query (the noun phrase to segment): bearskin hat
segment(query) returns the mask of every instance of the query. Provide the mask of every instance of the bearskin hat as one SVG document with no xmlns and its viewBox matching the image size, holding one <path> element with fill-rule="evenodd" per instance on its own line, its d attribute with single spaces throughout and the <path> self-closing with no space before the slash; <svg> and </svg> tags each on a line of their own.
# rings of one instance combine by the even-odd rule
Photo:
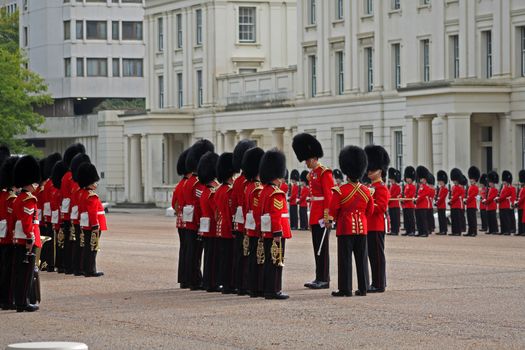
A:
<svg viewBox="0 0 525 350">
<path fill-rule="evenodd" d="M 201 139 L 193 144 L 190 148 L 186 158 L 185 165 L 187 171 L 194 173 L 197 171 L 198 164 L 201 157 L 207 152 L 214 152 L 214 145 L 210 141 L 205 139 Z"/>
<path fill-rule="evenodd" d="M 361 181 L 363 184 L 370 185 L 371 183 L 371 179 L 367 176 L 366 172 L 361 179 Z"/>
<path fill-rule="evenodd" d="M 206 152 L 201 158 L 198 165 L 197 171 L 197 175 L 200 182 L 205 185 L 212 181 L 217 177 L 216 173 L 217 169 L 217 162 L 219 158 L 219 155 L 213 152 Z"/>
<path fill-rule="evenodd" d="M 362 178 L 367 168 L 367 156 L 364 150 L 360 147 L 350 145 L 352 146 L 347 146 L 342 149 L 339 155 L 339 165 L 342 171 L 350 180 L 355 182 Z"/>
<path fill-rule="evenodd" d="M 481 174 L 479 168 L 478 168 L 475 166 L 471 166 L 468 170 L 468 178 L 471 179 L 475 180 L 476 182 L 479 181 Z"/>
<path fill-rule="evenodd" d="M 244 175 L 248 181 L 254 181 L 258 175 L 259 171 L 259 166 L 261 158 L 264 154 L 264 150 L 259 147 L 253 147 L 245 152 L 242 160 L 242 164 L 241 168 Z"/>
<path fill-rule="evenodd" d="M 318 140 L 313 136 L 309 134 L 305 133 L 301 133 L 296 135 L 293 139 L 292 143 L 292 147 L 296 155 L 297 159 L 301 162 L 306 160 L 310 158 L 322 158 L 324 155 L 322 146 Z"/>
<path fill-rule="evenodd" d="M 235 172 L 238 173 L 241 171 L 242 165 L 243 157 L 246 151 L 256 146 L 256 143 L 253 141 L 248 139 L 244 139 L 244 140 L 239 141 L 235 147 L 233 153 L 233 167 Z"/>
<path fill-rule="evenodd" d="M 481 175 L 480 179 L 480 183 L 485 186 L 487 187 L 488 185 L 488 180 L 487 173 L 486 175 L 485 173 Z"/>
<path fill-rule="evenodd" d="M 0 189 L 10 189 L 14 186 L 13 171 L 15 165 L 19 158 L 18 156 L 11 156 L 4 161 L 0 170 Z"/>
<path fill-rule="evenodd" d="M 47 178 L 44 173 L 44 170 L 46 158 L 42 158 L 42 159 L 37 160 L 39 165 L 40 173 L 40 181 L 44 181 L 48 179 Z"/>
<path fill-rule="evenodd" d="M 463 186 L 467 186 L 468 184 L 468 180 L 466 176 L 462 174 L 461 179 L 459 183 L 459 184 Z"/>
<path fill-rule="evenodd" d="M 461 180 L 462 175 L 463 175 L 460 169 L 456 168 L 453 168 L 450 173 L 450 180 L 452 181 L 456 181 L 460 182 Z"/>
<path fill-rule="evenodd" d="M 386 150 L 382 146 L 376 145 L 369 145 L 364 148 L 368 161 L 368 165 L 367 170 L 369 171 L 382 170 L 382 176 L 386 176 L 388 167 L 390 163 L 390 159 L 388 154 Z"/>
<path fill-rule="evenodd" d="M 86 151 L 84 145 L 80 143 L 76 143 L 71 145 L 66 149 L 64 153 L 63 158 L 64 163 L 69 170 L 70 168 L 71 162 L 72 160 L 77 154 L 82 153 L 86 153 Z"/>
<path fill-rule="evenodd" d="M 520 170 L 518 175 L 519 177 L 519 182 L 521 183 L 525 183 L 525 170 L 523 169 L 521 170 Z"/>
<path fill-rule="evenodd" d="M 273 148 L 265 153 L 262 157 L 260 162 L 259 169 L 259 173 L 260 179 L 262 183 L 266 184 L 270 183 L 276 179 L 284 178 L 286 169 L 286 159 L 284 153 L 276 148 Z"/>
<path fill-rule="evenodd" d="M 448 182 L 448 177 L 447 173 L 443 170 L 439 170 L 437 173 L 437 180 L 439 181 L 443 181 L 446 185 Z"/>
<path fill-rule="evenodd" d="M 53 184 L 53 185 L 56 189 L 60 189 L 63 176 L 64 176 L 68 169 L 67 168 L 62 160 L 59 161 L 54 164 L 51 174 L 51 180 Z"/>
<path fill-rule="evenodd" d="M 0 146 L 0 166 L 2 165 L 4 161 L 8 159 L 10 156 L 10 151 L 8 147 L 4 145 Z"/>
<path fill-rule="evenodd" d="M 488 182 L 491 183 L 498 184 L 499 182 L 499 177 L 498 173 L 494 171 L 490 171 L 487 175 Z"/>
<path fill-rule="evenodd" d="M 291 172 L 290 177 L 291 180 L 300 181 L 300 174 L 298 170 L 297 169 L 293 169 Z"/>
<path fill-rule="evenodd" d="M 435 178 L 433 174 L 431 173 L 429 173 L 427 180 L 427 182 L 428 184 L 433 186 L 434 184 L 435 186 Z"/>
<path fill-rule="evenodd" d="M 388 171 L 388 179 L 396 180 L 396 169 L 394 168 L 389 168 Z"/>
<path fill-rule="evenodd" d="M 333 171 L 333 175 L 334 179 L 338 179 L 342 180 L 344 179 L 343 174 L 340 169 L 334 169 Z"/>
<path fill-rule="evenodd" d="M 220 183 L 226 183 L 228 179 L 232 177 L 235 173 L 233 167 L 233 153 L 229 152 L 225 152 L 220 155 L 216 164 L 216 170 L 217 178 Z"/>
<path fill-rule="evenodd" d="M 416 176 L 418 180 L 418 181 L 423 178 L 426 179 L 428 183 L 428 181 L 430 173 L 428 169 L 426 167 L 422 166 L 418 166 L 416 169 Z"/>
<path fill-rule="evenodd" d="M 305 170 L 301 172 L 300 177 L 300 181 L 305 182 L 307 184 L 309 183 L 308 178 L 309 171 Z"/>
<path fill-rule="evenodd" d="M 501 179 L 503 182 L 507 182 L 507 183 L 511 184 L 513 180 L 513 177 L 511 172 L 507 170 L 504 170 L 502 173 Z"/>
<path fill-rule="evenodd" d="M 79 165 L 77 172 L 78 184 L 80 188 L 84 188 L 99 181 L 100 179 L 96 167 L 90 163 L 85 162 Z"/>
<path fill-rule="evenodd" d="M 43 175 L 44 173 L 44 179 L 50 178 L 52 173 L 53 168 L 56 162 L 57 162 L 63 159 L 60 153 L 52 153 L 54 154 L 50 154 L 45 160 L 44 167 Z"/>
<path fill-rule="evenodd" d="M 395 172 L 395 177 L 396 175 L 395 180 L 398 184 L 399 183 L 402 181 L 401 174 L 401 172 L 400 171 L 396 169 Z"/>
<path fill-rule="evenodd" d="M 16 163 L 13 170 L 13 174 L 15 187 L 19 188 L 36 183 L 40 183 L 40 168 L 37 160 L 33 156 L 27 155 L 20 158 Z"/>
<path fill-rule="evenodd" d="M 288 182 L 289 176 L 289 172 L 287 168 L 285 170 L 285 174 L 284 176 L 285 182 Z"/>
<path fill-rule="evenodd" d="M 408 178 L 412 180 L 415 180 L 416 176 L 416 171 L 414 167 L 412 166 L 407 166 L 404 171 L 404 179 L 406 179 Z"/>
<path fill-rule="evenodd" d="M 76 182 L 78 183 L 78 170 L 81 164 L 86 163 L 91 163 L 90 157 L 87 154 L 79 153 L 72 159 L 70 167 L 72 174 L 72 179 Z"/>
<path fill-rule="evenodd" d="M 181 153 L 177 161 L 177 174 L 180 176 L 186 175 L 188 172 L 186 169 L 186 165 L 185 165 L 188 152 L 189 152 L 189 148 L 188 148 Z"/>
</svg>

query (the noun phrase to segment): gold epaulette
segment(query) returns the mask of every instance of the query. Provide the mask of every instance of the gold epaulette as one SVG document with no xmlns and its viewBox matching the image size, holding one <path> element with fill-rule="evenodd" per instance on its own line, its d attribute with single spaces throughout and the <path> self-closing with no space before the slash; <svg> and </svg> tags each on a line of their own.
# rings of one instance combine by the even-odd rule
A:
<svg viewBox="0 0 525 350">
<path fill-rule="evenodd" d="M 12 198 L 17 198 L 17 195 L 11 192 L 7 198 L 7 200 L 14 199 Z"/>
<path fill-rule="evenodd" d="M 321 175 L 322 175 L 327 171 L 331 171 L 331 169 L 330 168 L 323 165 L 319 165 L 319 166 L 321 169 Z"/>
<path fill-rule="evenodd" d="M 44 190 L 44 186 L 40 186 L 39 194 L 40 192 L 41 194 Z"/>
<path fill-rule="evenodd" d="M 269 195 L 272 196 L 276 194 L 284 194 L 286 193 L 278 188 L 277 188 Z"/>
<path fill-rule="evenodd" d="M 23 198 L 24 203 L 26 201 L 33 200 L 31 199 L 37 200 L 37 196 L 36 198 L 32 193 L 27 192 L 27 196 L 24 200 Z"/>
<path fill-rule="evenodd" d="M 88 196 L 88 198 L 95 196 L 98 197 L 98 195 L 95 191 L 91 190 L 90 189 Z"/>
<path fill-rule="evenodd" d="M 334 186 L 333 188 L 332 186 L 332 191 L 339 193 L 341 195 L 342 195 L 341 188 L 340 190 L 339 186 Z"/>
</svg>

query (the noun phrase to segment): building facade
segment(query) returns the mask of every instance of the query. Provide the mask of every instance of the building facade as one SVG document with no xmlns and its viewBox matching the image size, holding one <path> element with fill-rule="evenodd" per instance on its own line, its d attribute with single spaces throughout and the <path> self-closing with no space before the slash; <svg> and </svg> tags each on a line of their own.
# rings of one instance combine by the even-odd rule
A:
<svg viewBox="0 0 525 350">
<path fill-rule="evenodd" d="M 7 14 L 13 14 L 17 11 L 18 7 L 18 0 L 1 0 L 0 3 L 0 9 L 4 9 L 5 10 Z"/>
</svg>

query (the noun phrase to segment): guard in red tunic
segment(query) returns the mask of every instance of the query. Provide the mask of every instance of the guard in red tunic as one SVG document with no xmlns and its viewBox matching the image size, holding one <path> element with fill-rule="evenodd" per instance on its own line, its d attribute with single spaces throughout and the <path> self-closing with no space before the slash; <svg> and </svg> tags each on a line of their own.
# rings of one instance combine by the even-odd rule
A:
<svg viewBox="0 0 525 350">
<path fill-rule="evenodd" d="M 308 174 L 309 172 L 305 170 L 300 174 L 301 183 L 299 201 L 299 222 L 300 230 L 308 230 L 309 223 L 308 218 L 308 209 L 310 198 L 310 188 L 308 185 Z"/>
<path fill-rule="evenodd" d="M 215 191 L 219 184 L 216 180 L 216 168 L 219 155 L 213 152 L 207 152 L 200 160 L 198 165 L 197 174 L 200 182 L 205 186 L 200 199 L 201 215 L 199 229 L 199 235 L 202 236 L 204 248 L 203 279 L 202 285 L 204 290 L 208 292 L 215 292 L 219 291 L 218 274 L 219 265 L 218 256 L 218 246 L 217 242 L 215 212 L 216 208 L 214 199 Z"/>
<path fill-rule="evenodd" d="M 399 184 L 401 181 L 401 172 L 393 168 L 389 168 L 388 174 L 390 197 L 388 208 L 391 226 L 391 230 L 390 235 L 398 235 L 400 228 L 400 209 L 401 187 Z"/>
<path fill-rule="evenodd" d="M 322 147 L 319 141 L 313 136 L 309 134 L 303 133 L 296 135 L 293 139 L 292 146 L 297 157 L 300 162 L 304 161 L 310 170 L 308 177 L 308 181 L 310 188 L 310 192 L 311 208 L 309 222 L 311 228 L 313 247 L 316 265 L 316 275 L 314 281 L 305 283 L 305 287 L 313 289 L 324 289 L 329 288 L 330 277 L 329 268 L 329 208 L 332 195 L 332 189 L 334 182 L 331 169 L 320 164 L 319 160 L 324 155 Z"/>
<path fill-rule="evenodd" d="M 384 249 L 385 249 L 385 232 L 387 231 L 388 219 L 386 214 L 390 197 L 388 189 L 383 179 L 387 174 L 387 170 L 390 163 L 390 159 L 388 153 L 382 146 L 376 145 L 369 145 L 364 148 L 368 159 L 367 175 L 371 182 L 371 191 L 374 201 L 374 211 L 368 218 L 368 232 L 367 236 L 368 250 L 368 255 L 371 268 L 372 282 L 368 289 L 369 293 L 380 293 L 384 292 L 387 285 L 386 280 L 386 261 Z"/>
<path fill-rule="evenodd" d="M 525 169 L 524 171 L 523 169 L 519 171 L 519 180 L 521 189 L 520 190 L 518 200 L 515 205 L 518 209 L 518 232 L 516 235 L 520 236 L 524 236 L 525 234 L 525 224 L 522 220 L 523 217 L 524 219 L 525 203 Z"/>
<path fill-rule="evenodd" d="M 298 229 L 298 209 L 299 191 L 299 187 L 298 183 L 300 180 L 300 174 L 297 169 L 293 169 L 290 174 L 291 186 L 289 201 L 290 221 L 292 231 Z"/>
<path fill-rule="evenodd" d="M 470 183 L 467 194 L 466 203 L 468 230 L 467 234 L 465 236 L 473 237 L 477 236 L 477 203 L 479 195 L 479 191 L 478 182 L 480 178 L 481 174 L 479 168 L 473 166 L 468 169 L 468 176 Z"/>
<path fill-rule="evenodd" d="M 485 201 L 487 213 L 488 229 L 487 234 L 498 234 L 499 230 L 496 212 L 497 212 L 497 203 L 498 191 L 496 186 L 499 182 L 499 177 L 497 173 L 492 171 L 487 174 L 487 178 L 489 186 L 487 197 Z"/>
<path fill-rule="evenodd" d="M 285 252 L 285 244 L 286 240 L 291 238 L 288 210 L 286 203 L 286 194 L 279 188 L 285 176 L 286 166 L 286 160 L 284 154 L 280 151 L 276 149 L 272 149 L 264 154 L 260 163 L 260 180 L 265 185 L 260 197 L 261 213 L 261 231 L 264 237 L 264 253 L 265 257 L 264 270 L 264 293 L 265 299 L 277 299 L 281 300 L 288 299 L 288 295 L 282 292 L 282 271 L 284 266 Z"/>
<path fill-rule="evenodd" d="M 14 299 L 17 312 L 32 312 L 39 309 L 38 305 L 30 304 L 30 294 L 34 283 L 35 261 L 36 249 L 41 247 L 39 224 L 37 216 L 37 199 L 33 194 L 36 190 L 40 181 L 40 171 L 38 163 L 32 156 L 24 156 L 17 161 L 14 167 L 13 174 L 15 187 L 21 189 L 21 193 L 14 201 L 12 206 L 13 210 L 14 234 L 13 238 L 14 248 L 14 266 L 13 270 L 14 292 Z"/>
<path fill-rule="evenodd" d="M 460 236 L 462 231 L 462 221 L 461 216 L 463 215 L 464 207 L 465 189 L 460 185 L 463 175 L 458 168 L 451 169 L 450 177 L 451 181 L 455 184 L 452 187 L 450 200 L 449 202 L 451 214 L 450 213 L 451 220 L 451 224 L 452 236 Z"/>
<path fill-rule="evenodd" d="M 405 232 L 402 236 L 414 236 L 416 231 L 415 220 L 415 207 L 414 200 L 416 196 L 416 187 L 413 183 L 416 177 L 416 170 L 411 166 L 405 167 L 404 176 L 405 184 L 403 187 L 402 201 L 403 213 L 403 217 Z"/>
<path fill-rule="evenodd" d="M 447 199 L 449 192 L 447 185 L 448 181 L 448 176 L 446 172 L 440 169 L 437 174 L 438 186 L 436 203 L 435 204 L 437 209 L 438 215 L 439 230 L 438 235 L 447 235 L 448 231 L 448 223 L 446 215 L 446 205 Z"/>
<path fill-rule="evenodd" d="M 179 250 L 177 282 L 179 283 L 181 288 L 189 288 L 189 283 L 187 279 L 184 275 L 185 271 L 185 255 L 187 251 L 187 239 L 188 235 L 186 234 L 183 219 L 184 196 L 183 191 L 185 184 L 191 176 L 191 172 L 187 172 L 185 164 L 189 149 L 187 149 L 182 152 L 177 161 L 177 174 L 183 177 L 175 187 L 172 196 L 172 207 L 175 213 L 176 219 L 176 225 L 179 237 Z"/>
<path fill-rule="evenodd" d="M 422 166 L 418 166 L 416 170 L 416 174 L 419 182 L 418 191 L 416 199 L 416 208 L 415 212 L 416 216 L 416 222 L 418 234 L 415 236 L 422 237 L 428 237 L 430 224 L 428 221 L 428 210 L 432 208 L 432 203 L 433 199 L 431 190 L 427 183 L 430 176 L 430 172 L 426 167 Z"/>
<path fill-rule="evenodd" d="M 216 230 L 219 243 L 219 282 L 222 286 L 221 290 L 223 294 L 233 294 L 238 292 L 235 289 L 233 269 L 233 254 L 235 242 L 232 232 L 232 222 L 235 209 L 232 204 L 231 200 L 233 179 L 234 172 L 232 164 L 233 154 L 227 152 L 220 155 L 217 164 L 217 179 L 221 185 L 215 190 L 216 224 Z"/>
<path fill-rule="evenodd" d="M 359 182 L 367 167 L 367 156 L 363 149 L 355 146 L 347 146 L 340 152 L 339 163 L 342 170 L 347 176 L 349 182 L 340 186 L 335 186 L 330 208 L 330 215 L 337 224 L 336 230 L 338 253 L 338 290 L 332 292 L 332 296 L 338 297 L 343 296 L 352 296 L 352 252 L 355 258 L 358 284 L 356 295 L 365 296 L 367 292 L 368 267 L 367 247 L 368 217 L 372 216 L 374 209 L 374 201 L 368 188 Z"/>
<path fill-rule="evenodd" d="M 79 215 L 80 219 L 80 226 L 83 232 L 84 249 L 83 256 L 83 269 L 85 277 L 99 277 L 105 274 L 97 269 L 96 259 L 100 246 L 100 239 L 103 231 L 107 231 L 107 227 L 104 208 L 96 192 L 97 184 L 100 179 L 96 168 L 92 163 L 84 162 L 79 166 L 77 179 L 80 187 Z"/>
<path fill-rule="evenodd" d="M 239 295 L 246 295 L 248 286 L 248 250 L 244 247 L 248 246 L 249 239 L 245 232 L 244 223 L 245 216 L 243 210 L 245 190 L 247 181 L 243 173 L 235 178 L 232 188 L 232 205 L 234 209 L 233 228 L 233 233 L 235 242 L 233 267 L 234 271 L 234 285 Z M 232 164 L 235 174 L 241 173 L 242 158 L 247 150 L 256 146 L 255 142 L 247 139 L 241 141 L 234 147 Z"/>
<path fill-rule="evenodd" d="M 481 226 L 480 231 L 484 232 L 486 233 L 488 229 L 487 214 L 486 209 L 486 200 L 488 192 L 488 185 L 487 174 L 482 174 L 480 178 L 479 185 L 480 183 L 480 189 L 479 193 L 480 197 L 479 207 L 480 211 Z"/>
<path fill-rule="evenodd" d="M 499 207 L 499 211 L 501 228 L 501 234 L 510 235 L 512 230 L 512 220 L 511 216 L 513 215 L 512 205 L 514 202 L 512 199 L 514 190 L 513 192 L 512 181 L 512 175 L 510 171 L 504 170 L 502 173 L 502 178 L 503 186 L 500 191 L 500 193 L 496 201 L 497 201 Z"/>
<path fill-rule="evenodd" d="M 62 191 L 61 193 L 62 180 L 67 170 L 67 168 L 63 161 L 58 161 L 53 167 L 51 175 L 51 180 L 52 184 L 47 199 L 49 202 L 49 216 L 45 216 L 45 218 L 51 227 L 53 234 L 54 245 L 51 257 L 55 267 L 57 267 L 58 252 L 64 248 L 64 241 L 63 232 L 61 228 L 60 208 L 62 201 Z M 48 269 L 48 273 L 55 270 Z"/>
<path fill-rule="evenodd" d="M 435 183 L 436 185 L 436 180 L 433 174 L 429 172 L 429 177 L 427 183 L 430 189 L 430 199 L 431 197 L 430 207 L 427 211 L 427 221 L 429 225 L 429 234 L 431 234 L 435 232 L 435 226 L 434 209 L 434 205 L 433 205 L 436 198 L 436 190 Z"/>
<path fill-rule="evenodd" d="M 516 218 L 514 210 L 515 208 L 515 204 L 517 199 L 518 191 L 516 187 L 512 184 L 512 174 L 511 177 L 511 181 L 509 185 L 509 186 L 511 190 L 511 204 L 510 209 L 508 215 L 510 227 L 510 233 L 512 234 L 516 234 Z"/>
</svg>

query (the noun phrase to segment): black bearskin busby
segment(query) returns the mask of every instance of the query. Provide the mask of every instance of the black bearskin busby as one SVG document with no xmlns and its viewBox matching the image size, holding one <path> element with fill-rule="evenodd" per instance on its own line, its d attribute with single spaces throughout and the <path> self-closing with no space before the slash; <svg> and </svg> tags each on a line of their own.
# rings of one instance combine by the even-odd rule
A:
<svg viewBox="0 0 525 350">
<path fill-rule="evenodd" d="M 233 168 L 235 172 L 235 173 L 239 173 L 241 171 L 242 165 L 243 157 L 246 151 L 256 146 L 256 143 L 251 140 L 245 139 L 240 141 L 239 141 L 235 147 L 233 153 Z"/>
<path fill-rule="evenodd" d="M 84 163 L 91 163 L 90 157 L 87 154 L 83 153 L 79 153 L 72 159 L 70 167 L 72 174 L 72 179 L 76 182 L 78 183 L 78 170 L 80 166 Z"/>
<path fill-rule="evenodd" d="M 519 178 L 519 182 L 523 184 L 524 182 L 525 184 L 525 170 L 523 169 L 521 171 L 520 169 L 518 176 Z"/>
<path fill-rule="evenodd" d="M 37 183 L 40 183 L 40 170 L 38 162 L 33 156 L 27 155 L 20 158 L 16 163 L 13 170 L 13 175 L 15 187 L 19 188 Z"/>
<path fill-rule="evenodd" d="M 443 170 L 439 170 L 437 173 L 437 180 L 439 181 L 443 181 L 445 185 L 446 184 L 448 183 L 448 177 L 447 173 Z"/>
<path fill-rule="evenodd" d="M 70 169 L 72 159 L 78 154 L 81 153 L 86 153 L 86 151 L 84 145 L 80 143 L 76 143 L 71 145 L 65 150 L 63 157 L 63 161 L 67 168 Z"/>
<path fill-rule="evenodd" d="M 313 136 L 309 134 L 305 133 L 301 133 L 296 135 L 293 139 L 292 143 L 292 147 L 296 155 L 297 159 L 301 162 L 306 160 L 310 158 L 322 158 L 324 154 L 322 146 L 318 140 Z"/>
<path fill-rule="evenodd" d="M 418 166 L 416 169 L 416 176 L 418 181 L 421 181 L 419 180 L 424 179 L 428 181 L 430 173 L 428 169 L 426 167 L 422 166 Z"/>
<path fill-rule="evenodd" d="M 456 168 L 453 168 L 450 173 L 450 179 L 451 181 L 455 181 L 460 182 L 463 175 L 460 169 Z"/>
<path fill-rule="evenodd" d="M 401 178 L 401 173 L 400 171 L 396 169 L 395 172 L 395 180 L 397 183 L 401 183 L 402 179 Z"/>
<path fill-rule="evenodd" d="M 254 181 L 257 177 L 259 173 L 259 167 L 260 161 L 265 152 L 259 147 L 253 147 L 245 152 L 242 160 L 242 164 L 241 168 L 244 175 L 248 181 Z"/>
<path fill-rule="evenodd" d="M 308 180 L 308 176 L 309 172 L 306 170 L 305 170 L 301 172 L 300 177 L 300 181 L 301 181 L 307 184 L 307 186 L 309 182 Z"/>
<path fill-rule="evenodd" d="M 225 152 L 220 155 L 217 162 L 216 167 L 216 172 L 218 181 L 222 184 L 226 183 L 228 179 L 232 177 L 235 173 L 233 167 L 233 153 L 229 152 Z"/>
<path fill-rule="evenodd" d="M 504 170 L 501 177 L 502 181 L 508 183 L 508 184 L 512 184 L 513 178 L 512 173 L 510 171 L 506 170 Z"/>
<path fill-rule="evenodd" d="M 53 185 L 56 189 L 60 189 L 63 176 L 64 176 L 68 169 L 67 168 L 62 160 L 56 162 L 52 170 L 51 175 L 51 180 L 53 184 Z"/>
<path fill-rule="evenodd" d="M 11 154 L 10 155 L 10 151 L 8 147 L 4 145 L 3 145 L 1 146 L 0 147 L 0 167 L 3 163 L 3 162 L 9 158 Z"/>
<path fill-rule="evenodd" d="M 416 177 L 416 171 L 414 167 L 412 166 L 407 166 L 404 171 L 404 179 L 410 179 L 414 181 Z"/>
<path fill-rule="evenodd" d="M 189 152 L 189 148 L 188 148 L 181 153 L 177 161 L 177 173 L 179 176 L 183 176 L 189 173 L 186 169 L 186 165 L 185 165 L 188 152 Z"/>
<path fill-rule="evenodd" d="M 490 171 L 487 175 L 488 182 L 491 183 L 498 184 L 499 182 L 499 177 L 498 173 L 494 171 Z"/>
<path fill-rule="evenodd" d="M 93 184 L 99 181 L 100 179 L 96 168 L 93 164 L 85 162 L 80 165 L 77 172 L 78 174 L 78 184 L 80 188 L 85 188 L 92 184 Z"/>
<path fill-rule="evenodd" d="M 338 169 L 334 169 L 333 171 L 333 175 L 334 179 L 344 180 L 342 179 L 344 179 L 342 171 Z"/>
<path fill-rule="evenodd" d="M 194 173 L 197 171 L 198 163 L 201 157 L 207 152 L 214 152 L 214 145 L 210 141 L 205 139 L 201 139 L 193 144 L 190 148 L 186 158 L 185 165 L 187 171 Z"/>
<path fill-rule="evenodd" d="M 11 156 L 4 161 L 0 170 L 0 189 L 6 189 L 6 190 L 10 189 L 14 186 L 13 171 L 15 165 L 19 158 L 18 156 Z"/>
<path fill-rule="evenodd" d="M 388 170 L 388 174 L 387 178 L 392 180 L 396 180 L 396 169 L 394 168 L 389 168 Z"/>
<path fill-rule="evenodd" d="M 200 182 L 205 185 L 217 178 L 217 164 L 219 157 L 219 155 L 213 152 L 208 152 L 202 156 L 199 162 L 197 170 L 197 175 Z"/>
<path fill-rule="evenodd" d="M 339 165 L 343 173 L 347 176 L 350 181 L 354 182 L 358 181 L 362 178 L 365 173 L 368 164 L 367 155 L 365 151 L 361 148 L 357 146 L 350 145 L 343 148 L 339 155 Z"/>
<path fill-rule="evenodd" d="M 388 167 L 390 163 L 390 159 L 387 151 L 382 146 L 376 145 L 369 145 L 364 148 L 368 160 L 368 164 L 367 171 L 371 171 L 380 170 L 382 171 L 382 177 L 386 176 Z"/>
<path fill-rule="evenodd" d="M 278 149 L 274 148 L 266 152 L 261 159 L 259 167 L 259 174 L 261 182 L 265 184 L 269 184 L 276 179 L 284 178 L 286 170 L 286 159 L 284 153 Z"/>
<path fill-rule="evenodd" d="M 481 175 L 480 180 L 480 184 L 485 185 L 483 186 L 488 187 L 489 183 L 488 185 L 488 180 L 487 173 L 486 175 L 485 173 Z"/>
<path fill-rule="evenodd" d="M 429 172 L 427 180 L 427 184 L 430 185 L 434 186 L 435 184 L 435 178 L 433 174 Z"/>
<path fill-rule="evenodd" d="M 285 172 L 284 178 L 285 182 L 288 182 L 289 178 L 289 172 L 287 168 L 286 167 Z"/>
<path fill-rule="evenodd" d="M 466 176 L 462 174 L 461 179 L 459 183 L 459 184 L 463 186 L 467 186 L 468 184 L 468 180 Z"/>
<path fill-rule="evenodd" d="M 45 168 L 45 164 L 46 158 L 41 158 L 43 159 L 39 159 L 38 161 L 40 172 L 40 181 L 43 182 L 48 179 L 46 177 L 44 172 Z"/>
<path fill-rule="evenodd" d="M 291 180 L 300 181 L 300 174 L 298 170 L 297 169 L 293 169 L 291 172 L 290 177 Z"/>
<path fill-rule="evenodd" d="M 48 156 L 45 161 L 43 175 L 44 173 L 44 178 L 46 179 L 51 177 L 52 171 L 54 166 L 57 162 L 62 160 L 62 157 L 60 153 L 53 153 Z"/>
<path fill-rule="evenodd" d="M 468 170 L 468 178 L 471 179 L 475 180 L 476 182 L 479 181 L 481 174 L 479 168 L 478 168 L 475 166 L 471 166 Z"/>
</svg>

